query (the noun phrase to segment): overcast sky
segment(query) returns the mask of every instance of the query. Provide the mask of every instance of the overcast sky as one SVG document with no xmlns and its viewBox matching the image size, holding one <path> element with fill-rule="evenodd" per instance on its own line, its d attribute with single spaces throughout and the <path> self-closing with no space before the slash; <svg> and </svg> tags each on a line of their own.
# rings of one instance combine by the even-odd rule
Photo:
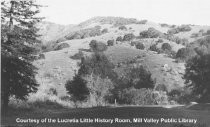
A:
<svg viewBox="0 0 210 127">
<path fill-rule="evenodd" d="M 41 11 L 41 15 L 46 17 L 46 20 L 49 21 L 60 24 L 77 24 L 90 18 L 97 16 L 112 16 L 123 17 L 136 18 L 140 20 L 145 19 L 158 23 L 179 24 L 189 24 L 206 25 L 210 25 L 210 0 L 36 0 L 41 4 L 47 5 L 49 7 L 44 7 Z"/>
</svg>

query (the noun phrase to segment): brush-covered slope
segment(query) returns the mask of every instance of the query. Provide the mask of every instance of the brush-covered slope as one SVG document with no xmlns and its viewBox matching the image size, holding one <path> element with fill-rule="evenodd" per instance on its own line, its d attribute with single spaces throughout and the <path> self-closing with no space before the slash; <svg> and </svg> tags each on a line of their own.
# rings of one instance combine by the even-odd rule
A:
<svg viewBox="0 0 210 127">
<path fill-rule="evenodd" d="M 75 54 L 82 49 L 82 52 L 87 55 L 91 53 L 84 49 L 89 49 L 89 44 L 91 40 L 101 41 L 106 44 L 108 40 L 116 40 L 118 36 L 124 37 L 125 34 L 132 33 L 137 37 L 132 41 L 140 41 L 145 45 L 145 49 L 143 50 L 136 49 L 135 46 L 131 46 L 131 41 L 114 42 L 114 46 L 109 46 L 105 53 L 110 60 L 116 65 L 115 71 L 120 74 L 122 74 L 124 68 L 128 66 L 135 66 L 142 65 L 146 67 L 152 74 L 152 78 L 156 81 L 156 85 L 161 84 L 165 84 L 170 92 L 170 90 L 182 87 L 185 85 L 182 77 L 185 71 L 184 63 L 177 63 L 174 59 L 163 53 L 158 54 L 157 52 L 151 51 L 149 49 L 152 44 L 157 44 L 157 48 L 161 49 L 162 43 L 169 43 L 175 53 L 180 49 L 199 38 L 208 34 L 209 26 L 187 25 L 189 29 L 186 30 L 179 26 L 164 24 L 160 24 L 144 20 L 130 19 L 118 17 L 96 17 L 76 25 L 64 26 L 51 23 L 43 23 L 40 27 L 43 29 L 39 32 L 43 35 L 41 39 L 45 42 L 61 40 L 58 44 L 67 43 L 69 47 L 59 50 L 42 53 L 45 55 L 45 59 L 41 59 L 34 62 L 34 64 L 38 67 L 38 71 L 37 78 L 40 85 L 38 92 L 40 96 L 48 93 L 50 88 L 53 88 L 57 90 L 59 96 L 63 96 L 66 94 L 65 87 L 64 87 L 67 80 L 72 78 L 78 68 L 77 63 L 81 61 L 70 58 Z M 148 28 L 153 28 L 159 31 L 164 36 L 152 38 L 150 37 L 144 38 L 140 38 L 139 33 L 143 31 L 148 30 Z M 179 43 L 175 40 L 169 38 L 168 31 L 173 29 L 178 30 L 178 32 L 169 35 L 171 36 L 183 39 L 184 37 L 188 40 L 185 44 Z M 120 29 L 121 26 L 125 26 L 126 29 Z M 163 40 L 162 42 L 158 42 L 159 38 Z M 105 28 L 106 32 L 102 32 Z M 121 66 L 117 67 L 118 63 Z"/>
</svg>

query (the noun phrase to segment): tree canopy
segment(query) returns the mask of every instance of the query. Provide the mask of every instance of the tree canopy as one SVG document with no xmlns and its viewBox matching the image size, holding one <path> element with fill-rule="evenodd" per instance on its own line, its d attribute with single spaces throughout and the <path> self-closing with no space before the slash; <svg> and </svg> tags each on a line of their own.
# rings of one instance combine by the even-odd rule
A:
<svg viewBox="0 0 210 127">
<path fill-rule="evenodd" d="M 36 82 L 35 77 L 36 71 L 35 73 L 36 67 L 32 65 L 32 61 L 35 59 L 34 55 L 36 50 L 33 48 L 35 44 L 41 42 L 37 40 L 38 35 L 37 34 L 38 29 L 34 25 L 43 18 L 35 17 L 39 12 L 40 5 L 38 5 L 32 0 L 24 1 L 20 1 L 10 0 L 8 1 L 2 1 L 1 4 L 1 52 L 2 70 L 1 68 L 2 77 L 1 90 L 2 102 L 3 108 L 6 108 L 8 105 L 10 95 L 20 99 L 25 99 L 29 93 L 37 91 L 38 84 Z"/>
</svg>

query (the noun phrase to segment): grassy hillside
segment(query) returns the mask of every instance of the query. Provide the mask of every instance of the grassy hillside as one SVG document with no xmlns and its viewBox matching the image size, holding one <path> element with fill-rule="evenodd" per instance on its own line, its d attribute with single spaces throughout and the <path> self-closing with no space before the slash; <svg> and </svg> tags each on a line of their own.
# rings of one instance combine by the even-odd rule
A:
<svg viewBox="0 0 210 127">
<path fill-rule="evenodd" d="M 59 42 L 55 45 L 60 45 L 65 43 L 69 45 L 69 47 L 59 50 L 52 51 L 43 53 L 46 58 L 35 61 L 34 63 L 38 68 L 37 80 L 40 85 L 39 89 L 37 94 L 33 94 L 30 98 L 39 98 L 47 96 L 51 88 L 55 89 L 58 97 L 62 96 L 66 96 L 66 91 L 64 85 L 68 79 L 72 79 L 78 69 L 78 64 L 79 60 L 72 59 L 71 56 L 75 55 L 80 50 L 86 55 L 92 54 L 89 51 L 89 44 L 91 40 L 96 40 L 106 44 L 108 40 L 114 40 L 114 46 L 108 46 L 108 50 L 104 52 L 109 59 L 115 66 L 115 70 L 119 75 L 123 74 L 123 70 L 129 66 L 132 67 L 142 65 L 150 71 L 154 80 L 156 85 L 160 84 L 164 84 L 167 88 L 168 92 L 174 89 L 182 88 L 185 84 L 182 77 L 185 72 L 184 62 L 180 63 L 177 63 L 174 58 L 169 55 L 165 52 L 160 52 L 150 51 L 150 46 L 155 45 L 160 51 L 163 44 L 166 43 L 170 44 L 173 52 L 176 53 L 179 49 L 184 47 L 200 37 L 205 36 L 205 34 L 210 28 L 210 26 L 187 25 L 192 29 L 189 31 L 178 31 L 178 33 L 173 34 L 169 36 L 168 31 L 172 29 L 180 29 L 180 26 L 171 25 L 165 24 L 160 24 L 152 22 L 145 20 L 129 19 L 118 17 L 95 17 L 91 19 L 81 23 L 77 25 L 64 26 L 46 22 L 41 24 L 40 27 L 41 29 L 40 34 L 42 34 L 41 41 L 42 39 L 44 43 L 49 42 Z M 139 36 L 140 32 L 147 31 L 149 28 L 153 28 L 160 32 L 161 36 L 153 38 L 143 38 Z M 120 36 L 123 38 L 125 34 L 132 33 L 136 36 L 130 41 L 116 41 L 116 38 Z M 136 47 L 131 45 L 132 41 L 137 41 L 143 43 L 146 49 L 142 50 L 136 49 Z M 186 38 L 187 42 L 183 44 L 176 41 L 177 38 L 181 39 Z M 196 37 L 192 36 L 193 33 L 200 33 Z M 123 26 L 127 29 L 123 30 L 118 27 Z M 107 29 L 107 32 L 103 33 L 102 32 L 103 29 Z M 160 38 L 163 41 L 159 42 Z M 175 40 L 170 38 L 176 38 Z M 73 39 L 71 37 L 74 35 Z M 67 39 L 70 37 L 72 39 Z"/>
</svg>

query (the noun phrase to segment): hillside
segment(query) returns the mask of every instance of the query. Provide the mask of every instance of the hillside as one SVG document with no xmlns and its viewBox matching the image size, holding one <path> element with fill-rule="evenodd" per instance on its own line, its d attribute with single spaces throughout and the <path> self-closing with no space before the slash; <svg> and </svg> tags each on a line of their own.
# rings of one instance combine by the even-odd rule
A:
<svg viewBox="0 0 210 127">
<path fill-rule="evenodd" d="M 137 66 L 142 65 L 150 71 L 157 87 L 158 84 L 164 84 L 169 92 L 174 89 L 179 89 L 185 86 L 183 75 L 185 72 L 185 62 L 177 63 L 174 58 L 166 53 L 159 53 L 150 50 L 150 46 L 155 44 L 159 50 L 164 43 L 168 43 L 172 47 L 172 51 L 176 53 L 179 49 L 184 47 L 199 38 L 205 35 L 210 26 L 187 25 L 191 29 L 185 31 L 179 26 L 164 24 L 159 24 L 145 20 L 129 19 L 117 17 L 95 17 L 76 25 L 70 25 L 66 26 L 45 22 L 39 26 L 41 29 L 40 34 L 42 34 L 41 40 L 45 43 L 57 42 L 56 45 L 67 44 L 70 46 L 63 49 L 51 51 L 43 53 L 45 57 L 44 59 L 40 59 L 34 62 L 38 69 L 37 79 L 40 84 L 38 92 L 30 97 L 32 99 L 49 97 L 47 96 L 51 88 L 55 89 L 57 92 L 59 97 L 66 96 L 65 84 L 68 79 L 72 79 L 78 69 L 78 62 L 81 61 L 70 58 L 81 50 L 86 55 L 90 54 L 89 49 L 89 44 L 91 40 L 95 40 L 100 41 L 106 44 L 108 40 L 116 40 L 119 36 L 123 37 L 125 34 L 132 33 L 137 37 L 133 40 L 129 41 L 114 41 L 114 46 L 109 46 L 105 54 L 116 67 L 115 71 L 119 74 L 123 74 L 123 70 L 129 66 Z M 153 28 L 158 31 L 158 37 L 149 37 L 139 38 L 139 33 L 146 31 L 150 28 Z M 131 45 L 131 41 L 137 41 L 143 43 L 145 47 L 145 50 L 140 50 Z M 169 36 L 167 32 L 172 29 L 178 29 L 179 31 Z M 126 29 L 120 29 L 119 26 L 125 26 Z M 182 39 L 186 39 L 188 40 L 183 42 Z M 105 28 L 107 32 L 102 32 Z M 121 67 L 117 67 L 118 63 Z M 159 42 L 160 38 L 163 41 Z M 196 37 L 192 36 L 196 34 Z"/>
</svg>

